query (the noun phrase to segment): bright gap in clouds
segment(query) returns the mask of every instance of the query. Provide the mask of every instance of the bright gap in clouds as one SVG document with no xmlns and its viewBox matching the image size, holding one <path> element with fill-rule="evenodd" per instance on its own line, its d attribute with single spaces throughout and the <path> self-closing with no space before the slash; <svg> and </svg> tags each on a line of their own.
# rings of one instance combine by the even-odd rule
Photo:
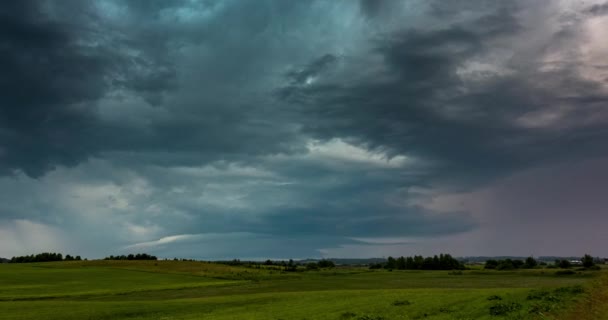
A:
<svg viewBox="0 0 608 320">
<path fill-rule="evenodd" d="M 324 159 L 331 161 L 342 161 L 348 163 L 357 163 L 374 166 L 390 168 L 399 168 L 405 166 L 408 160 L 407 156 L 399 155 L 389 157 L 385 152 L 369 150 L 346 142 L 338 137 L 327 141 L 312 140 L 307 143 L 307 147 L 311 158 Z"/>
</svg>

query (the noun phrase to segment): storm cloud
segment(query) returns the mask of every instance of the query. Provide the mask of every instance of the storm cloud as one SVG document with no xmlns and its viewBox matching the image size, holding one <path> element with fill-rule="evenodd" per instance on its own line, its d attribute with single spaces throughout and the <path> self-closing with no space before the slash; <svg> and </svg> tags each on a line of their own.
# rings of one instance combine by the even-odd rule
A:
<svg viewBox="0 0 608 320">
<path fill-rule="evenodd" d="M 0 257 L 46 250 L 68 251 L 90 257 L 142 250 L 165 257 L 218 258 L 285 258 L 427 254 L 449 251 L 457 255 L 518 254 L 608 254 L 589 239 L 601 235 L 603 199 L 608 152 L 608 67 L 603 60 L 608 50 L 604 42 L 608 25 L 607 3 L 576 4 L 557 0 L 545 3 L 477 1 L 134 1 L 25 1 L 0 5 L 0 232 Z M 587 237 L 552 237 L 570 229 L 582 231 Z M 501 242 L 508 234 L 521 234 L 521 241 Z"/>
</svg>

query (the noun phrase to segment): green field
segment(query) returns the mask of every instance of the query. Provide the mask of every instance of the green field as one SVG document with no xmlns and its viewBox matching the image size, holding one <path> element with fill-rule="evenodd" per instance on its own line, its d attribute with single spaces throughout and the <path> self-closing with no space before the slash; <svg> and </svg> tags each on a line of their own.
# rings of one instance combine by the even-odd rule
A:
<svg viewBox="0 0 608 320">
<path fill-rule="evenodd" d="M 556 269 L 543 269 L 508 271 L 465 270 L 461 273 L 444 271 L 401 271 L 371 270 L 353 267 L 301 272 L 284 272 L 278 269 L 237 267 L 201 262 L 161 261 L 77 261 L 69 262 L 0 265 L 0 319 L 286 319 L 352 319 L 357 320 L 388 319 L 578 319 L 572 312 L 588 312 L 590 307 L 580 307 L 592 302 L 605 271 L 580 271 L 570 275 L 556 275 Z"/>
</svg>

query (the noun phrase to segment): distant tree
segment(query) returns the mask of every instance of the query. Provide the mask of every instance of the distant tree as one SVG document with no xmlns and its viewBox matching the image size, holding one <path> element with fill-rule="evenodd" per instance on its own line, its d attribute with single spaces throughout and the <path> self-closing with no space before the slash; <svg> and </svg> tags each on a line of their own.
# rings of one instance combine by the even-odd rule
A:
<svg viewBox="0 0 608 320">
<path fill-rule="evenodd" d="M 497 260 L 490 259 L 485 262 L 484 268 L 487 269 L 496 269 L 499 263 Z"/>
<path fill-rule="evenodd" d="M 325 259 L 323 259 L 318 262 L 318 267 L 323 268 L 333 268 L 335 267 L 335 263 L 333 261 Z"/>
<path fill-rule="evenodd" d="M 306 269 L 309 270 L 317 270 L 319 269 L 319 265 L 317 263 L 313 262 L 310 262 L 306 264 Z"/>
<path fill-rule="evenodd" d="M 518 269 L 523 267 L 525 263 L 524 261 L 519 259 L 514 259 L 516 260 L 512 260 L 512 263 L 515 269 Z"/>
<path fill-rule="evenodd" d="M 287 271 L 292 272 L 297 271 L 297 266 L 293 260 L 294 259 L 289 259 L 288 263 L 284 266 L 284 270 Z"/>
<path fill-rule="evenodd" d="M 397 268 L 397 264 L 396 259 L 391 256 L 389 256 L 386 263 L 385 268 L 390 270 L 395 269 Z"/>
<path fill-rule="evenodd" d="M 402 270 L 406 269 L 407 266 L 406 259 L 402 256 L 396 259 L 396 267 L 397 269 Z"/>
<path fill-rule="evenodd" d="M 60 253 L 53 253 L 45 252 L 41 253 L 34 255 L 35 254 L 24 256 L 17 256 L 10 259 L 9 263 L 26 263 L 39 262 L 43 262 L 62 261 L 64 256 Z"/>
<path fill-rule="evenodd" d="M 159 259 L 155 256 L 145 253 L 139 253 L 137 254 L 130 254 L 127 256 L 123 255 L 117 256 L 110 255 L 110 256 L 104 258 L 104 260 L 157 260 Z M 80 256 L 76 256 L 75 260 L 81 260 Z M 174 258 L 175 261 L 177 261 L 177 258 Z"/>
<path fill-rule="evenodd" d="M 435 269 L 434 261 L 432 257 L 425 257 L 423 261 L 422 268 L 420 269 L 427 270 L 431 270 Z"/>
<path fill-rule="evenodd" d="M 583 267 L 588 268 L 593 267 L 595 264 L 594 259 L 591 255 L 587 254 L 585 254 L 581 259 L 581 260 Z"/>
<path fill-rule="evenodd" d="M 416 265 L 413 257 L 407 257 L 406 260 L 406 269 L 411 270 L 416 269 Z"/>
<path fill-rule="evenodd" d="M 558 260 L 558 262 L 557 264 L 559 268 L 562 268 L 567 269 L 571 267 L 572 266 L 570 262 L 571 261 L 569 261 L 565 259 L 561 259 L 563 260 Z"/>
<path fill-rule="evenodd" d="M 532 257 L 528 257 L 525 261 L 525 262 L 523 267 L 526 268 L 530 269 L 535 268 L 538 264 L 538 262 Z"/>
<path fill-rule="evenodd" d="M 498 270 L 511 270 L 515 269 L 515 264 L 514 266 L 513 260 L 509 259 L 504 259 L 506 260 L 500 260 L 496 268 Z"/>
</svg>

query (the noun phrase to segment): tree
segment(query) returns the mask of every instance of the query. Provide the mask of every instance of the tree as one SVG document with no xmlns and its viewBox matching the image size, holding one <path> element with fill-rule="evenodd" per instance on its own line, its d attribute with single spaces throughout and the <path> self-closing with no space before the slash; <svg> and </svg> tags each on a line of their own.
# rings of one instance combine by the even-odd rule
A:
<svg viewBox="0 0 608 320">
<path fill-rule="evenodd" d="M 285 267 L 285 271 L 291 271 L 289 272 L 297 271 L 297 266 L 293 260 L 294 259 L 289 259 L 289 260 L 286 266 Z"/>
<path fill-rule="evenodd" d="M 387 262 L 385 268 L 390 270 L 395 269 L 397 268 L 397 264 L 396 259 L 395 259 L 391 256 L 389 256 L 387 260 Z"/>
<path fill-rule="evenodd" d="M 500 260 L 496 268 L 498 270 L 511 270 L 516 268 L 513 262 L 514 261 L 510 259 Z"/>
<path fill-rule="evenodd" d="M 530 269 L 535 268 L 538 264 L 538 263 L 533 257 L 529 257 L 525 260 L 524 267 Z"/>
<path fill-rule="evenodd" d="M 319 268 L 318 264 L 314 262 L 310 262 L 306 264 L 306 269 L 309 270 L 318 270 Z"/>
<path fill-rule="evenodd" d="M 588 268 L 593 267 L 595 264 L 594 259 L 591 255 L 587 254 L 585 254 L 581 259 L 583 267 Z"/>
<path fill-rule="evenodd" d="M 411 270 L 416 269 L 416 265 L 413 258 L 411 257 L 407 257 L 406 260 L 406 269 Z"/>
<path fill-rule="evenodd" d="M 524 266 L 524 262 L 523 260 L 515 259 L 516 260 L 512 260 L 512 263 L 515 269 L 518 269 Z"/>
<path fill-rule="evenodd" d="M 334 268 L 335 266 L 334 262 L 330 260 L 324 259 L 323 259 L 318 262 L 318 267 L 323 268 Z"/>
<path fill-rule="evenodd" d="M 498 261 L 496 260 L 490 259 L 485 262 L 485 264 L 484 268 L 487 269 L 496 269 L 498 265 Z"/>
<path fill-rule="evenodd" d="M 406 259 L 402 256 L 396 260 L 396 265 L 397 269 L 402 270 L 406 269 L 406 264 L 407 266 Z"/>
<path fill-rule="evenodd" d="M 559 268 L 562 268 L 567 269 L 571 267 L 571 263 L 567 260 L 565 259 L 561 259 L 563 260 L 556 261 Z"/>
</svg>

